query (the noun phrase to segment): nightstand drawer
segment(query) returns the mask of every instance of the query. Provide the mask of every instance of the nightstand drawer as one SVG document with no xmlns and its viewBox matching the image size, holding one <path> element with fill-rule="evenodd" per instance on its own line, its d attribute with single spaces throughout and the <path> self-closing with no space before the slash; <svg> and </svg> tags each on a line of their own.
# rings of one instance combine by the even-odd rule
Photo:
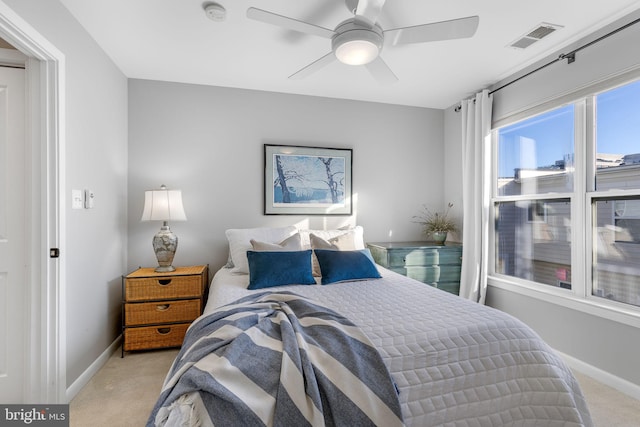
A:
<svg viewBox="0 0 640 427">
<path fill-rule="evenodd" d="M 177 347 L 181 346 L 187 329 L 191 323 L 178 324 L 154 326 L 143 327 L 125 328 L 124 332 L 125 336 L 123 351 L 170 347 Z"/>
<path fill-rule="evenodd" d="M 170 276 L 157 278 L 127 278 L 125 288 L 125 297 L 126 301 L 145 301 L 159 299 L 169 299 L 199 297 L 202 295 L 202 280 L 201 276 Z"/>
<path fill-rule="evenodd" d="M 165 301 L 133 303 L 125 303 L 125 326 L 166 323 L 189 322 L 195 320 L 201 313 L 201 299 L 194 299 L 192 300 L 181 300 Z"/>
</svg>

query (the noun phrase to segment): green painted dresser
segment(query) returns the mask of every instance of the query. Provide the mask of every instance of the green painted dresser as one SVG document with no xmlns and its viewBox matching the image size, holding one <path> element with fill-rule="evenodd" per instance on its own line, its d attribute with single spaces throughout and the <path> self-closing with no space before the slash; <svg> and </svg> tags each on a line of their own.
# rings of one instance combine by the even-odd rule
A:
<svg viewBox="0 0 640 427">
<path fill-rule="evenodd" d="M 445 243 L 444 245 L 426 241 L 416 241 L 412 242 L 393 242 L 367 243 L 375 262 L 383 267 L 451 293 L 458 295 L 459 293 L 462 251 L 462 245 L 458 243 Z"/>
</svg>

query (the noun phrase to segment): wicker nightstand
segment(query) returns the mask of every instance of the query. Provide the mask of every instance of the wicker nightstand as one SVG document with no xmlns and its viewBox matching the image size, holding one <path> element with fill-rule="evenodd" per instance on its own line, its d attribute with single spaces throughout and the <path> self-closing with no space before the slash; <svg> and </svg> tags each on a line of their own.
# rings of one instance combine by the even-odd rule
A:
<svg viewBox="0 0 640 427">
<path fill-rule="evenodd" d="M 187 327 L 202 313 L 208 282 L 208 266 L 177 267 L 173 273 L 156 273 L 153 268 L 140 268 L 122 278 L 122 329 L 124 340 L 122 347 L 122 356 L 127 351 L 177 347 L 181 347 Z"/>
</svg>

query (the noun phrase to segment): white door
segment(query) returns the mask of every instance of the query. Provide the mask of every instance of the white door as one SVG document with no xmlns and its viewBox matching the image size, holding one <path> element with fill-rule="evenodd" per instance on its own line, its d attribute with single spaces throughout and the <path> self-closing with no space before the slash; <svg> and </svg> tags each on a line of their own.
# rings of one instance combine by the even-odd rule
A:
<svg viewBox="0 0 640 427">
<path fill-rule="evenodd" d="M 29 331 L 28 318 L 26 247 L 27 237 L 25 215 L 25 182 L 27 174 L 25 151 L 25 86 L 23 69 L 0 67 L 0 402 L 8 404 L 13 403 L 23 403 L 24 395 L 25 373 L 26 345 Z"/>
</svg>

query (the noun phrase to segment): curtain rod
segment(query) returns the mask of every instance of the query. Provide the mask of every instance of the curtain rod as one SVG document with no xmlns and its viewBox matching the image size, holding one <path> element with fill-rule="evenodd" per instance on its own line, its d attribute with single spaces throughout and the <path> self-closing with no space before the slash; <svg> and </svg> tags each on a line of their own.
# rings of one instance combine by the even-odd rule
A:
<svg viewBox="0 0 640 427">
<path fill-rule="evenodd" d="M 25 66 L 23 65 L 8 64 L 4 64 L 0 63 L 0 67 L 10 68 L 21 69 L 25 69 Z"/>
<path fill-rule="evenodd" d="M 638 18 L 593 40 L 565 54 L 560 54 L 558 57 L 523 75 L 489 92 L 490 95 L 515 83 L 557 62 L 567 59 L 567 64 L 575 63 L 575 54 L 580 51 L 597 43 L 615 34 L 640 22 L 640 18 Z M 455 107 L 454 111 L 457 112 L 461 110 L 461 104 Z"/>
</svg>

